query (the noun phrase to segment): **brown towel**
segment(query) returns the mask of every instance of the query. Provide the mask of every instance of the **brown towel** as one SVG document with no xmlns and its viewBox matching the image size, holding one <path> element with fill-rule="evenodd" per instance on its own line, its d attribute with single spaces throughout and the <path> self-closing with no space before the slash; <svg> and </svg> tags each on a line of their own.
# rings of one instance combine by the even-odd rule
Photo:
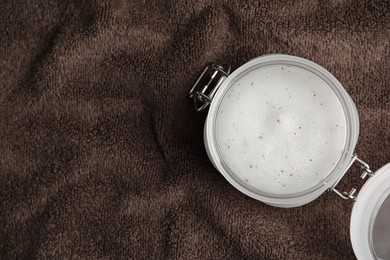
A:
<svg viewBox="0 0 390 260">
<path fill-rule="evenodd" d="M 361 131 L 356 152 L 376 169 L 390 161 L 390 128 L 389 71 L 390 9 L 388 1 L 311 0 L 291 1 L 211 1 L 174 1 L 118 0 L 84 1 L 2 0 L 0 6 L 0 259 L 329 259 L 355 259 L 349 236 L 349 223 L 352 204 L 328 193 L 308 205 L 291 209 L 274 208 L 245 196 L 232 187 L 211 165 L 203 147 L 202 127 L 207 113 L 195 113 L 187 93 L 204 66 L 210 61 L 229 63 L 235 68 L 252 58 L 269 53 L 283 53 L 304 57 L 323 65 L 338 78 L 353 98 L 360 113 Z M 344 188 L 360 187 L 359 169 L 353 169 L 343 182 Z"/>
</svg>

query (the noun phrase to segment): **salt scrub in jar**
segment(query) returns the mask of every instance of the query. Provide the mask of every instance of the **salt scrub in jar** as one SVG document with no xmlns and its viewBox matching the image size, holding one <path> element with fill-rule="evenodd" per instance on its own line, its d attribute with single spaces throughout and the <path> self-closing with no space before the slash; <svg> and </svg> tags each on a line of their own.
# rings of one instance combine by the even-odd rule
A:
<svg viewBox="0 0 390 260">
<path fill-rule="evenodd" d="M 345 199 L 354 199 L 355 188 L 346 194 L 339 191 L 336 187 L 342 177 L 356 160 L 366 171 L 364 177 L 373 175 L 368 165 L 354 155 L 354 149 L 357 142 L 359 130 L 359 120 L 357 110 L 352 100 L 340 83 L 331 73 L 319 65 L 305 59 L 287 55 L 273 54 L 259 57 L 247 62 L 230 74 L 221 66 L 210 65 L 206 67 L 190 91 L 196 110 L 200 111 L 210 105 L 204 129 L 204 142 L 207 153 L 215 168 L 236 188 L 247 195 L 270 205 L 281 207 L 294 207 L 306 204 L 315 199 L 327 190 L 333 191 Z M 207 84 L 202 86 L 201 80 Z"/>
<path fill-rule="evenodd" d="M 215 138 L 223 161 L 232 173 L 245 184 L 256 190 L 271 194 L 285 195 L 299 193 L 319 184 L 328 176 L 340 159 L 344 150 L 347 135 L 345 114 L 338 97 L 323 79 L 313 72 L 295 65 L 281 65 L 277 64 L 255 68 L 234 82 L 225 94 L 217 110 Z"/>
</svg>

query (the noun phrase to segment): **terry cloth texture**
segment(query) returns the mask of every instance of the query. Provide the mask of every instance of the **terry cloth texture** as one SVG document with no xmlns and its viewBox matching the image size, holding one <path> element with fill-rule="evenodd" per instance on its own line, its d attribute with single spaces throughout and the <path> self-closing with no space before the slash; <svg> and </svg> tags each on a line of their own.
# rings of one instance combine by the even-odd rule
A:
<svg viewBox="0 0 390 260">
<path fill-rule="evenodd" d="M 306 0 L 294 1 L 211 1 L 172 1 L 118 0 L 87 1 L 1 0 L 0 9 L 0 259 L 349 259 L 355 259 L 348 234 L 352 204 L 328 193 L 308 205 L 290 209 L 275 208 L 245 196 L 230 185 L 214 168 L 207 157 L 203 144 L 203 129 L 206 113 L 196 113 L 186 94 L 207 62 L 227 63 L 236 68 L 254 57 L 271 53 L 291 54 L 313 60 L 326 68 L 340 80 L 355 102 L 360 115 L 361 131 L 356 152 L 376 169 L 390 161 L 390 105 L 389 98 L 390 12 L 389 1 Z M 361 186 L 360 169 L 353 169 L 341 184 L 344 189 Z"/>
</svg>

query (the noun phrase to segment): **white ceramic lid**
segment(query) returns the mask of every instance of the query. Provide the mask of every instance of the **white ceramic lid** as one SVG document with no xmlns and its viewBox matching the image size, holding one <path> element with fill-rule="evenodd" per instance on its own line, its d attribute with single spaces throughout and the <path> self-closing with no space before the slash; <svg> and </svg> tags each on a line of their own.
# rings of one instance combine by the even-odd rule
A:
<svg viewBox="0 0 390 260">
<path fill-rule="evenodd" d="M 376 171 L 374 176 L 369 179 L 363 186 L 358 195 L 352 211 L 350 229 L 351 242 L 356 256 L 359 260 L 382 259 L 390 259 L 390 163 L 389 163 Z"/>
</svg>

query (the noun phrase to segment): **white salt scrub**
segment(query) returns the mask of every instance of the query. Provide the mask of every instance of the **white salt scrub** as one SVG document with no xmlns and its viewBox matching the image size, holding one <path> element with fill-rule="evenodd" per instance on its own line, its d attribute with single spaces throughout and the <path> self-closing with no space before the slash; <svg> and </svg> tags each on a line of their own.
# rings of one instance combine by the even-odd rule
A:
<svg viewBox="0 0 390 260">
<path fill-rule="evenodd" d="M 340 101 L 336 95 L 326 82 L 314 73 L 298 66 L 270 65 L 252 70 L 233 84 L 225 95 L 219 107 L 216 122 L 216 138 L 218 147 L 225 164 L 235 176 L 247 185 L 259 191 L 270 194 L 286 195 L 302 192 L 320 183 L 332 170 L 339 160 L 345 147 L 346 137 L 346 121 Z"/>
</svg>

